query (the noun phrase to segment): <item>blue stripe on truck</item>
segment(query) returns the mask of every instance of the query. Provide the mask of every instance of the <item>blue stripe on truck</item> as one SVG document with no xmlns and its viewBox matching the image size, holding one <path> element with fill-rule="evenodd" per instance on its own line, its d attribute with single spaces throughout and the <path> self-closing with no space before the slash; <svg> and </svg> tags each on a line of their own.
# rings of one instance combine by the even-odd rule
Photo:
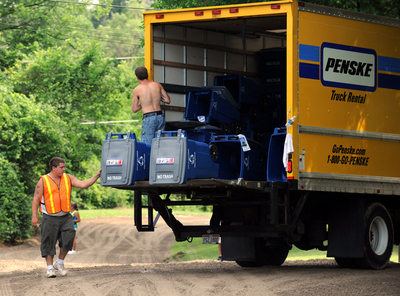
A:
<svg viewBox="0 0 400 296">
<path fill-rule="evenodd" d="M 319 80 L 319 73 L 320 73 L 318 64 L 312 64 L 300 62 L 299 65 L 299 74 L 301 78 L 303 78 L 314 79 Z"/>
<path fill-rule="evenodd" d="M 400 90 L 400 76 L 387 74 L 382 73 L 378 73 L 378 87 L 383 88 L 393 89 Z"/>
<path fill-rule="evenodd" d="M 320 47 L 318 46 L 314 46 L 302 44 L 300 44 L 299 47 L 299 57 L 302 61 L 303 60 L 318 62 L 320 61 Z"/>
<path fill-rule="evenodd" d="M 391 72 L 400 73 L 400 59 L 382 56 L 378 56 L 378 70 L 381 71 Z"/>
</svg>

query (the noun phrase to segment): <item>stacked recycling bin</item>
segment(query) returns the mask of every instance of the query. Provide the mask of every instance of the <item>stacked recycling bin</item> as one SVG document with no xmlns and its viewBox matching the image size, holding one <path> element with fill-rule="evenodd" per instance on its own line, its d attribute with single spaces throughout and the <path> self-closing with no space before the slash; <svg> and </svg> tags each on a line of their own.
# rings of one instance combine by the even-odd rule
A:
<svg viewBox="0 0 400 296">
<path fill-rule="evenodd" d="M 267 181 L 279 181 L 283 182 L 287 181 L 287 176 L 285 168 L 284 168 L 282 160 L 283 156 L 283 148 L 285 143 L 286 135 L 286 127 L 279 128 L 275 128 L 273 134 L 271 135 L 270 142 L 268 149 L 267 170 Z"/>
<path fill-rule="evenodd" d="M 212 159 L 215 163 L 219 164 L 218 179 L 238 180 L 240 178 L 247 180 L 266 180 L 266 175 L 267 149 L 257 143 L 253 147 L 249 143 L 250 149 L 244 149 L 244 146 L 248 146 L 248 143 L 244 144 L 243 140 L 238 135 L 221 135 L 219 136 L 214 136 L 210 144 L 210 152 Z"/>
<path fill-rule="evenodd" d="M 200 128 L 186 129 L 189 138 L 192 139 L 192 136 L 196 138 L 198 133 L 203 133 L 206 135 L 204 141 L 208 144 L 211 139 L 207 134 L 213 134 L 218 133 L 227 134 L 231 134 L 231 127 L 236 125 L 240 127 L 240 113 L 237 107 L 237 104 L 226 87 L 222 86 L 210 86 L 198 90 L 190 91 L 187 95 L 187 101 L 185 113 L 185 119 L 188 121 L 197 121 L 205 125 Z"/>
<path fill-rule="evenodd" d="M 110 131 L 107 135 L 102 147 L 101 168 L 102 170 L 100 182 L 102 186 L 119 187 L 130 186 L 134 185 L 136 181 L 141 181 L 148 180 L 149 172 L 150 151 L 151 147 L 150 145 L 142 142 L 138 142 L 135 134 L 130 132 L 124 133 L 116 133 L 112 134 Z"/>
<path fill-rule="evenodd" d="M 261 80 L 261 85 L 266 89 L 266 95 L 260 105 L 263 106 L 264 110 L 269 111 L 270 115 L 274 115 L 274 127 L 280 127 L 284 126 L 286 119 L 286 48 L 271 48 L 269 49 L 264 49 L 258 52 L 260 63 L 259 69 Z"/>
<path fill-rule="evenodd" d="M 156 137 L 152 140 L 149 176 L 149 184 L 156 185 L 162 184 L 166 185 L 177 184 L 185 184 L 190 179 L 206 179 L 217 178 L 219 165 L 212 161 L 209 151 L 209 146 L 205 143 L 188 139 L 184 131 L 180 130 L 176 132 L 164 132 L 158 131 Z"/>
</svg>

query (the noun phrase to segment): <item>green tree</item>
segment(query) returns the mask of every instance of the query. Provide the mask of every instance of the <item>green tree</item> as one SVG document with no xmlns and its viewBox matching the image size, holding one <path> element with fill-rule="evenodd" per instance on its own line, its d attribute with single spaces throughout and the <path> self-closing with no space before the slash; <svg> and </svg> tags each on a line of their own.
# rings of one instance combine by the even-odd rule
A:
<svg viewBox="0 0 400 296">
<path fill-rule="evenodd" d="M 24 185 L 21 181 L 18 175 L 19 168 L 14 164 L 7 161 L 2 154 L 0 156 L 0 176 L 2 177 L 2 181 L 0 185 L 0 242 L 14 242 L 19 239 L 24 239 L 29 237 L 30 233 L 30 204 L 31 200 L 28 195 L 24 191 Z"/>
<path fill-rule="evenodd" d="M 11 1 L 5 0 L 0 7 L 0 177 L 6 181 L 0 182 L 0 241 L 15 241 L 29 236 L 31 204 L 34 188 L 40 176 L 50 171 L 47 165 L 50 159 L 55 156 L 63 157 L 67 162 L 67 172 L 85 180 L 100 168 L 101 145 L 107 132 L 117 133 L 131 131 L 139 135 L 141 120 L 138 114 L 134 115 L 130 109 L 132 92 L 137 83 L 133 71 L 134 63 L 121 62 L 111 59 L 101 46 L 101 40 L 97 42 L 89 16 L 93 15 L 98 18 L 110 10 L 95 6 L 88 10 L 88 6 L 39 0 Z M 94 186 L 87 190 L 73 190 L 73 199 L 87 208 L 125 206 L 133 200 L 130 192 Z M 129 120 L 138 119 L 138 123 L 84 124 L 92 121 L 96 122 Z M 134 23 L 130 18 L 117 17 L 122 20 L 114 27 L 123 29 L 125 21 Z M 102 1 L 108 5 L 112 0 Z"/>
<path fill-rule="evenodd" d="M 72 24 L 78 24 L 76 17 L 88 11 L 88 7 L 84 5 L 71 4 L 46 0 L 5 0 L 1 2 L 0 9 L 0 71 L 13 66 L 16 61 L 22 58 L 24 54 L 32 53 L 34 44 L 38 43 L 42 48 L 46 48 L 62 44 L 68 39 L 80 38 L 82 30 Z M 111 7 L 93 6 L 90 10 L 91 14 L 97 16 L 108 13 Z M 104 4 L 110 4 L 112 0 L 100 0 Z"/>
<path fill-rule="evenodd" d="M 87 125 L 81 124 L 90 121 L 105 121 L 126 120 L 134 118 L 139 119 L 139 115 L 132 115 L 130 108 L 130 99 L 134 84 L 134 73 L 125 63 L 115 66 L 114 61 L 105 57 L 100 47 L 95 42 L 87 45 L 75 45 L 74 49 L 65 45 L 44 50 L 39 48 L 25 58 L 32 62 L 26 63 L 20 62 L 9 72 L 14 84 L 14 91 L 23 94 L 28 97 L 33 97 L 37 103 L 50 105 L 54 107 L 58 116 L 68 124 L 68 129 L 64 135 L 68 140 L 70 151 L 66 156 L 70 163 L 70 168 L 75 174 L 82 172 L 80 165 L 81 161 L 89 159 L 96 155 L 101 155 L 101 144 L 105 134 L 109 132 L 109 126 L 103 125 Z"/>
<path fill-rule="evenodd" d="M 57 116 L 54 108 L 45 104 L 37 104 L 23 95 L 12 92 L 11 87 L 6 85 L 8 81 L 1 74 L 0 99 L 0 124 L 1 128 L 0 139 L 0 174 L 2 182 L 0 182 L 0 241 L 13 241 L 29 237 L 30 229 L 31 209 L 30 205 L 34 187 L 51 156 L 56 155 L 64 156 L 64 152 L 68 152 L 68 141 L 62 136 L 68 125 Z"/>
<path fill-rule="evenodd" d="M 137 0 L 130 1 L 120 0 L 114 0 L 112 4 L 118 6 L 112 8 L 110 12 L 107 16 L 103 16 L 100 20 L 95 20 L 92 16 L 92 22 L 96 30 L 91 30 L 92 34 L 90 38 L 93 38 L 99 41 L 104 48 L 106 55 L 110 57 L 135 57 L 143 55 L 143 49 L 140 45 L 140 39 L 143 39 L 144 31 L 141 27 L 142 21 L 142 14 L 148 4 L 143 1 Z M 143 6 L 143 10 L 139 8 Z"/>
<path fill-rule="evenodd" d="M 144 37 L 144 31 L 140 28 L 142 20 L 141 12 L 136 10 L 127 10 L 126 13 L 114 13 L 112 17 L 97 28 L 96 33 L 97 38 L 102 41 L 100 42 L 104 48 L 107 55 L 111 57 L 135 57 L 143 55 L 143 48 L 140 47 L 140 39 Z"/>
</svg>

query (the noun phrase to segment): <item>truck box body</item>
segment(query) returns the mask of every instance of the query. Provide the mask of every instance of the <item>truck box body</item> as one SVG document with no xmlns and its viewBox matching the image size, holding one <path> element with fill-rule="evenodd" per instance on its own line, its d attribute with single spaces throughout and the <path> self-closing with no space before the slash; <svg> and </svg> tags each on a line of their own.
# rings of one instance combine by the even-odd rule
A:
<svg viewBox="0 0 400 296">
<path fill-rule="evenodd" d="M 142 225 L 141 208 L 157 209 L 174 232 L 177 242 L 195 236 L 220 235 L 222 239 L 222 257 L 227 260 L 234 260 L 242 266 L 279 265 L 283 263 L 292 244 L 303 250 L 313 249 L 326 250 L 329 257 L 334 257 L 340 266 L 351 267 L 384 268 L 389 260 L 393 245 L 400 242 L 400 158 L 396 155 L 400 150 L 400 20 L 353 12 L 293 1 L 271 2 L 148 12 L 144 13 L 145 37 L 145 62 L 150 78 L 163 84 L 171 99 L 171 106 L 162 106 L 167 121 L 178 122 L 183 120 L 189 91 L 213 85 L 222 79 L 217 77 L 235 75 L 253 80 L 262 91 L 258 101 L 237 101 L 241 125 L 231 129 L 233 136 L 242 133 L 268 151 L 265 178 L 261 180 L 225 180 L 221 179 L 191 180 L 179 186 L 151 186 L 146 182 L 137 182 L 131 189 L 137 192 L 135 222 L 139 230 L 154 230 L 153 225 Z M 208 226 L 183 226 L 166 207 L 185 204 L 189 205 L 213 205 L 213 215 Z M 183 192 L 187 193 L 187 200 L 174 202 L 168 195 Z M 149 192 L 149 207 L 142 205 L 140 191 Z M 168 194 L 164 200 L 161 194 Z"/>
<path fill-rule="evenodd" d="M 146 25 L 146 66 L 155 80 L 167 84 L 197 87 L 212 85 L 222 74 L 229 75 L 238 74 L 249 77 L 273 92 L 279 91 L 279 84 L 286 95 L 285 109 L 286 121 L 296 115 L 296 122 L 287 130 L 293 137 L 295 151 L 292 156 L 292 172 L 288 174 L 288 179 L 297 181 L 297 190 L 313 190 L 399 194 L 400 159 L 394 156 L 400 149 L 400 121 L 399 112 L 400 72 L 399 31 L 399 21 L 364 15 L 364 21 L 353 20 L 354 13 L 320 7 L 316 11 L 313 5 L 298 6 L 298 2 L 286 1 L 229 6 L 221 8 L 186 9 L 175 11 L 145 12 L 144 16 Z M 170 93 L 173 105 L 185 108 L 185 94 Z M 166 120 L 180 120 L 184 112 L 166 110 Z M 239 35 L 245 30 L 245 40 Z M 286 60 L 282 61 L 282 52 L 286 54 Z"/>
</svg>

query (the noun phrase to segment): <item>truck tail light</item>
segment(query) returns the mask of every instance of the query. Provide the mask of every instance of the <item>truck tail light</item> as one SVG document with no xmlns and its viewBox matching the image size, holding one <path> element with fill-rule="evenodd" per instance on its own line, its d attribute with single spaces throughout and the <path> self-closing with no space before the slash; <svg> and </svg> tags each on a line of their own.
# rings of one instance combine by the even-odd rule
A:
<svg viewBox="0 0 400 296">
<path fill-rule="evenodd" d="M 202 11 L 196 11 L 195 14 L 195 16 L 203 16 L 204 14 L 204 12 Z"/>
<path fill-rule="evenodd" d="M 221 14 L 221 10 L 213 10 L 212 13 L 212 15 L 220 15 Z"/>
<path fill-rule="evenodd" d="M 289 160 L 288 163 L 287 167 L 287 171 L 288 173 L 292 173 L 292 160 Z"/>
<path fill-rule="evenodd" d="M 271 5 L 271 9 L 280 9 L 280 5 L 274 4 L 275 5 Z"/>
<path fill-rule="evenodd" d="M 239 8 L 232 8 L 228 11 L 231 13 L 238 13 L 239 12 Z"/>
<path fill-rule="evenodd" d="M 164 15 L 162 14 L 157 14 L 156 17 L 156 19 L 164 19 Z"/>
</svg>

